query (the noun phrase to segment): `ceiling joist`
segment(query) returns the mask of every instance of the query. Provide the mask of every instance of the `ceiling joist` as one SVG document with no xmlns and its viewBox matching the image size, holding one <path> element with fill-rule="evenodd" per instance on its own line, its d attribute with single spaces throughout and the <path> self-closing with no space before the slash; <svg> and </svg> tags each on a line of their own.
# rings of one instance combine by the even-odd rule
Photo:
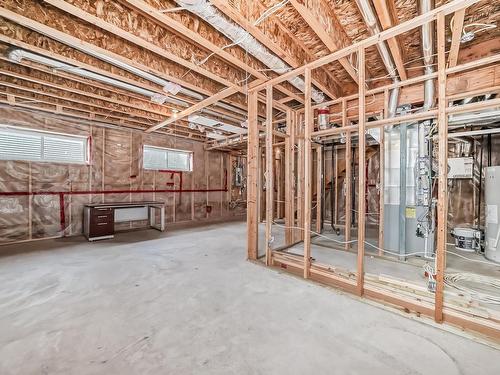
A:
<svg viewBox="0 0 500 375">
<path fill-rule="evenodd" d="M 396 25 L 397 25 L 397 18 L 395 14 L 395 9 L 394 0 L 373 0 L 374 7 L 379 20 L 383 30 L 386 30 Z M 401 80 L 405 80 L 408 78 L 405 67 L 402 52 L 397 37 L 393 37 L 386 40 L 395 64 L 398 73 Z"/>
</svg>

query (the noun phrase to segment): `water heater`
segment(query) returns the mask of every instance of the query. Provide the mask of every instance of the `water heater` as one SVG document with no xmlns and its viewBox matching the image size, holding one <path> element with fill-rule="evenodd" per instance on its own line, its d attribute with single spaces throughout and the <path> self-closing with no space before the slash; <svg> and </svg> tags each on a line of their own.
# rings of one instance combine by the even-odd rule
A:
<svg viewBox="0 0 500 375">
<path fill-rule="evenodd" d="M 500 212 L 500 166 L 494 166 L 485 168 L 485 196 L 486 212 L 485 235 L 485 257 L 490 260 L 500 263 Z"/>
</svg>

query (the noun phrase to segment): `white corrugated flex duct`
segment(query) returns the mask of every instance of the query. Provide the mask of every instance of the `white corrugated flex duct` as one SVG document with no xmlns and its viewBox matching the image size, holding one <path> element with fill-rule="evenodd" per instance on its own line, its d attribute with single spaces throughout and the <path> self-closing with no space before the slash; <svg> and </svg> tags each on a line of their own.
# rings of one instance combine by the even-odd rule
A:
<svg viewBox="0 0 500 375">
<path fill-rule="evenodd" d="M 244 29 L 235 23 L 228 19 L 215 7 L 206 0 L 175 0 L 180 6 L 204 20 L 232 41 L 234 45 L 238 45 L 267 66 L 271 70 L 279 74 L 286 73 L 293 68 L 276 56 L 271 52 Z M 292 85 L 302 92 L 305 92 L 305 83 L 303 79 L 299 77 L 288 80 Z M 312 88 L 312 98 L 316 103 L 320 103 L 324 101 L 325 95 L 320 91 Z"/>
</svg>

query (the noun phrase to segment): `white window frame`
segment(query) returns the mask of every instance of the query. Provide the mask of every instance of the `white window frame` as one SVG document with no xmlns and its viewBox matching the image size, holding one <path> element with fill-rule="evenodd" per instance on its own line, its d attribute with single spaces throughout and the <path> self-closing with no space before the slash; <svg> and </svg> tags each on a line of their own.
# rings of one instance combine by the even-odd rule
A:
<svg viewBox="0 0 500 375">
<path fill-rule="evenodd" d="M 9 161 L 29 161 L 39 163 L 75 164 L 78 165 L 90 165 L 91 145 L 90 136 L 75 135 L 71 134 L 28 128 L 8 125 L 0 124 L 0 132 L 9 132 L 28 135 L 37 136 L 41 136 L 41 158 L 35 160 L 27 158 L 18 157 L 14 158 L 4 158 L 0 157 L 0 160 Z M 62 139 L 67 138 L 77 140 L 82 140 L 84 145 L 84 158 L 81 162 L 50 159 L 44 158 L 43 152 L 44 140 L 45 135 L 54 138 L 60 138 Z"/>
<path fill-rule="evenodd" d="M 161 147 L 143 144 L 143 159 L 142 168 L 145 170 L 155 170 L 159 171 L 164 170 L 170 171 L 187 172 L 192 172 L 193 170 L 193 151 L 177 149 Z M 160 168 L 150 168 L 144 165 L 145 158 L 144 157 L 144 152 L 146 148 L 155 149 L 167 152 L 174 152 L 178 153 L 187 154 L 189 157 L 189 168 L 188 170 L 177 168 L 168 167 L 159 169 Z"/>
</svg>

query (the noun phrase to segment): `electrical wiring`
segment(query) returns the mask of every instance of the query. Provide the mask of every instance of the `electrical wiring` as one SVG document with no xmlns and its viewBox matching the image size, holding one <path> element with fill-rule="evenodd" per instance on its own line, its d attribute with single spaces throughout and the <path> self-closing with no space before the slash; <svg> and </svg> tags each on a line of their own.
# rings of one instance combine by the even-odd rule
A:
<svg viewBox="0 0 500 375">
<path fill-rule="evenodd" d="M 458 290 L 484 303 L 491 304 L 500 305 L 500 279 L 476 274 L 470 273 L 444 273 L 444 280 L 445 284 Z M 472 282 L 487 286 L 498 291 L 498 295 L 493 295 L 483 291 L 478 291 L 462 284 L 464 282 Z"/>
<path fill-rule="evenodd" d="M 445 284 L 458 290 L 474 298 L 483 303 L 500 305 L 500 280 L 496 278 L 469 273 L 444 273 L 444 280 Z M 488 286 L 499 291 L 499 296 L 489 294 L 489 293 L 478 291 L 459 283 L 464 281 L 473 282 Z M 423 269 L 427 275 L 430 290 L 434 290 L 436 281 L 435 276 L 436 273 L 435 268 L 428 263 L 424 263 Z M 311 230 L 311 232 L 317 236 L 339 244 L 348 244 L 358 242 L 357 240 L 344 241 L 340 241 Z M 498 266 L 498 264 L 491 262 L 475 260 L 447 250 L 445 252 L 473 262 L 478 262 Z M 401 254 L 384 249 L 365 241 L 365 244 L 383 252 L 397 256 L 401 256 Z M 274 225 L 287 229 L 295 229 L 304 230 L 301 227 L 281 225 L 273 221 Z M 403 254 L 405 258 L 425 254 L 425 252 L 412 252 L 414 253 Z"/>
<path fill-rule="evenodd" d="M 466 29 L 472 27 L 481 27 L 477 30 L 472 31 L 473 35 L 474 34 L 484 31 L 489 30 L 496 28 L 496 24 L 490 24 L 476 23 L 472 23 L 463 26 L 463 31 L 464 35 L 466 33 Z"/>
<path fill-rule="evenodd" d="M 381 215 L 379 213 L 371 212 L 367 212 L 364 214 L 368 215 L 379 216 Z M 354 209 L 353 209 L 350 211 L 357 213 L 358 213 L 360 212 Z"/>
<path fill-rule="evenodd" d="M 367 241 L 364 241 L 365 244 L 375 249 L 385 253 L 400 257 L 411 257 L 421 255 L 425 255 L 425 252 L 415 252 L 403 254 L 403 255 L 398 252 L 391 251 L 374 245 Z M 472 259 L 448 250 L 446 250 L 446 253 L 462 258 L 468 261 L 486 264 L 496 266 L 500 266 L 499 264 L 493 262 L 485 261 L 477 259 Z M 348 241 L 343 241 L 332 238 L 312 230 L 310 232 L 314 234 L 319 237 L 324 238 L 330 241 L 341 244 L 348 244 L 357 242 L 359 240 L 355 239 Z M 305 230 L 301 227 L 291 226 L 287 226 L 279 224 L 273 220 L 272 224 L 285 229 L 292 229 Z M 447 245 L 455 245 L 449 243 Z"/>
<path fill-rule="evenodd" d="M 267 18 L 280 9 L 286 5 L 289 1 L 290 0 L 284 0 L 280 2 L 266 10 L 254 23 L 254 26 L 257 26 Z"/>
</svg>

